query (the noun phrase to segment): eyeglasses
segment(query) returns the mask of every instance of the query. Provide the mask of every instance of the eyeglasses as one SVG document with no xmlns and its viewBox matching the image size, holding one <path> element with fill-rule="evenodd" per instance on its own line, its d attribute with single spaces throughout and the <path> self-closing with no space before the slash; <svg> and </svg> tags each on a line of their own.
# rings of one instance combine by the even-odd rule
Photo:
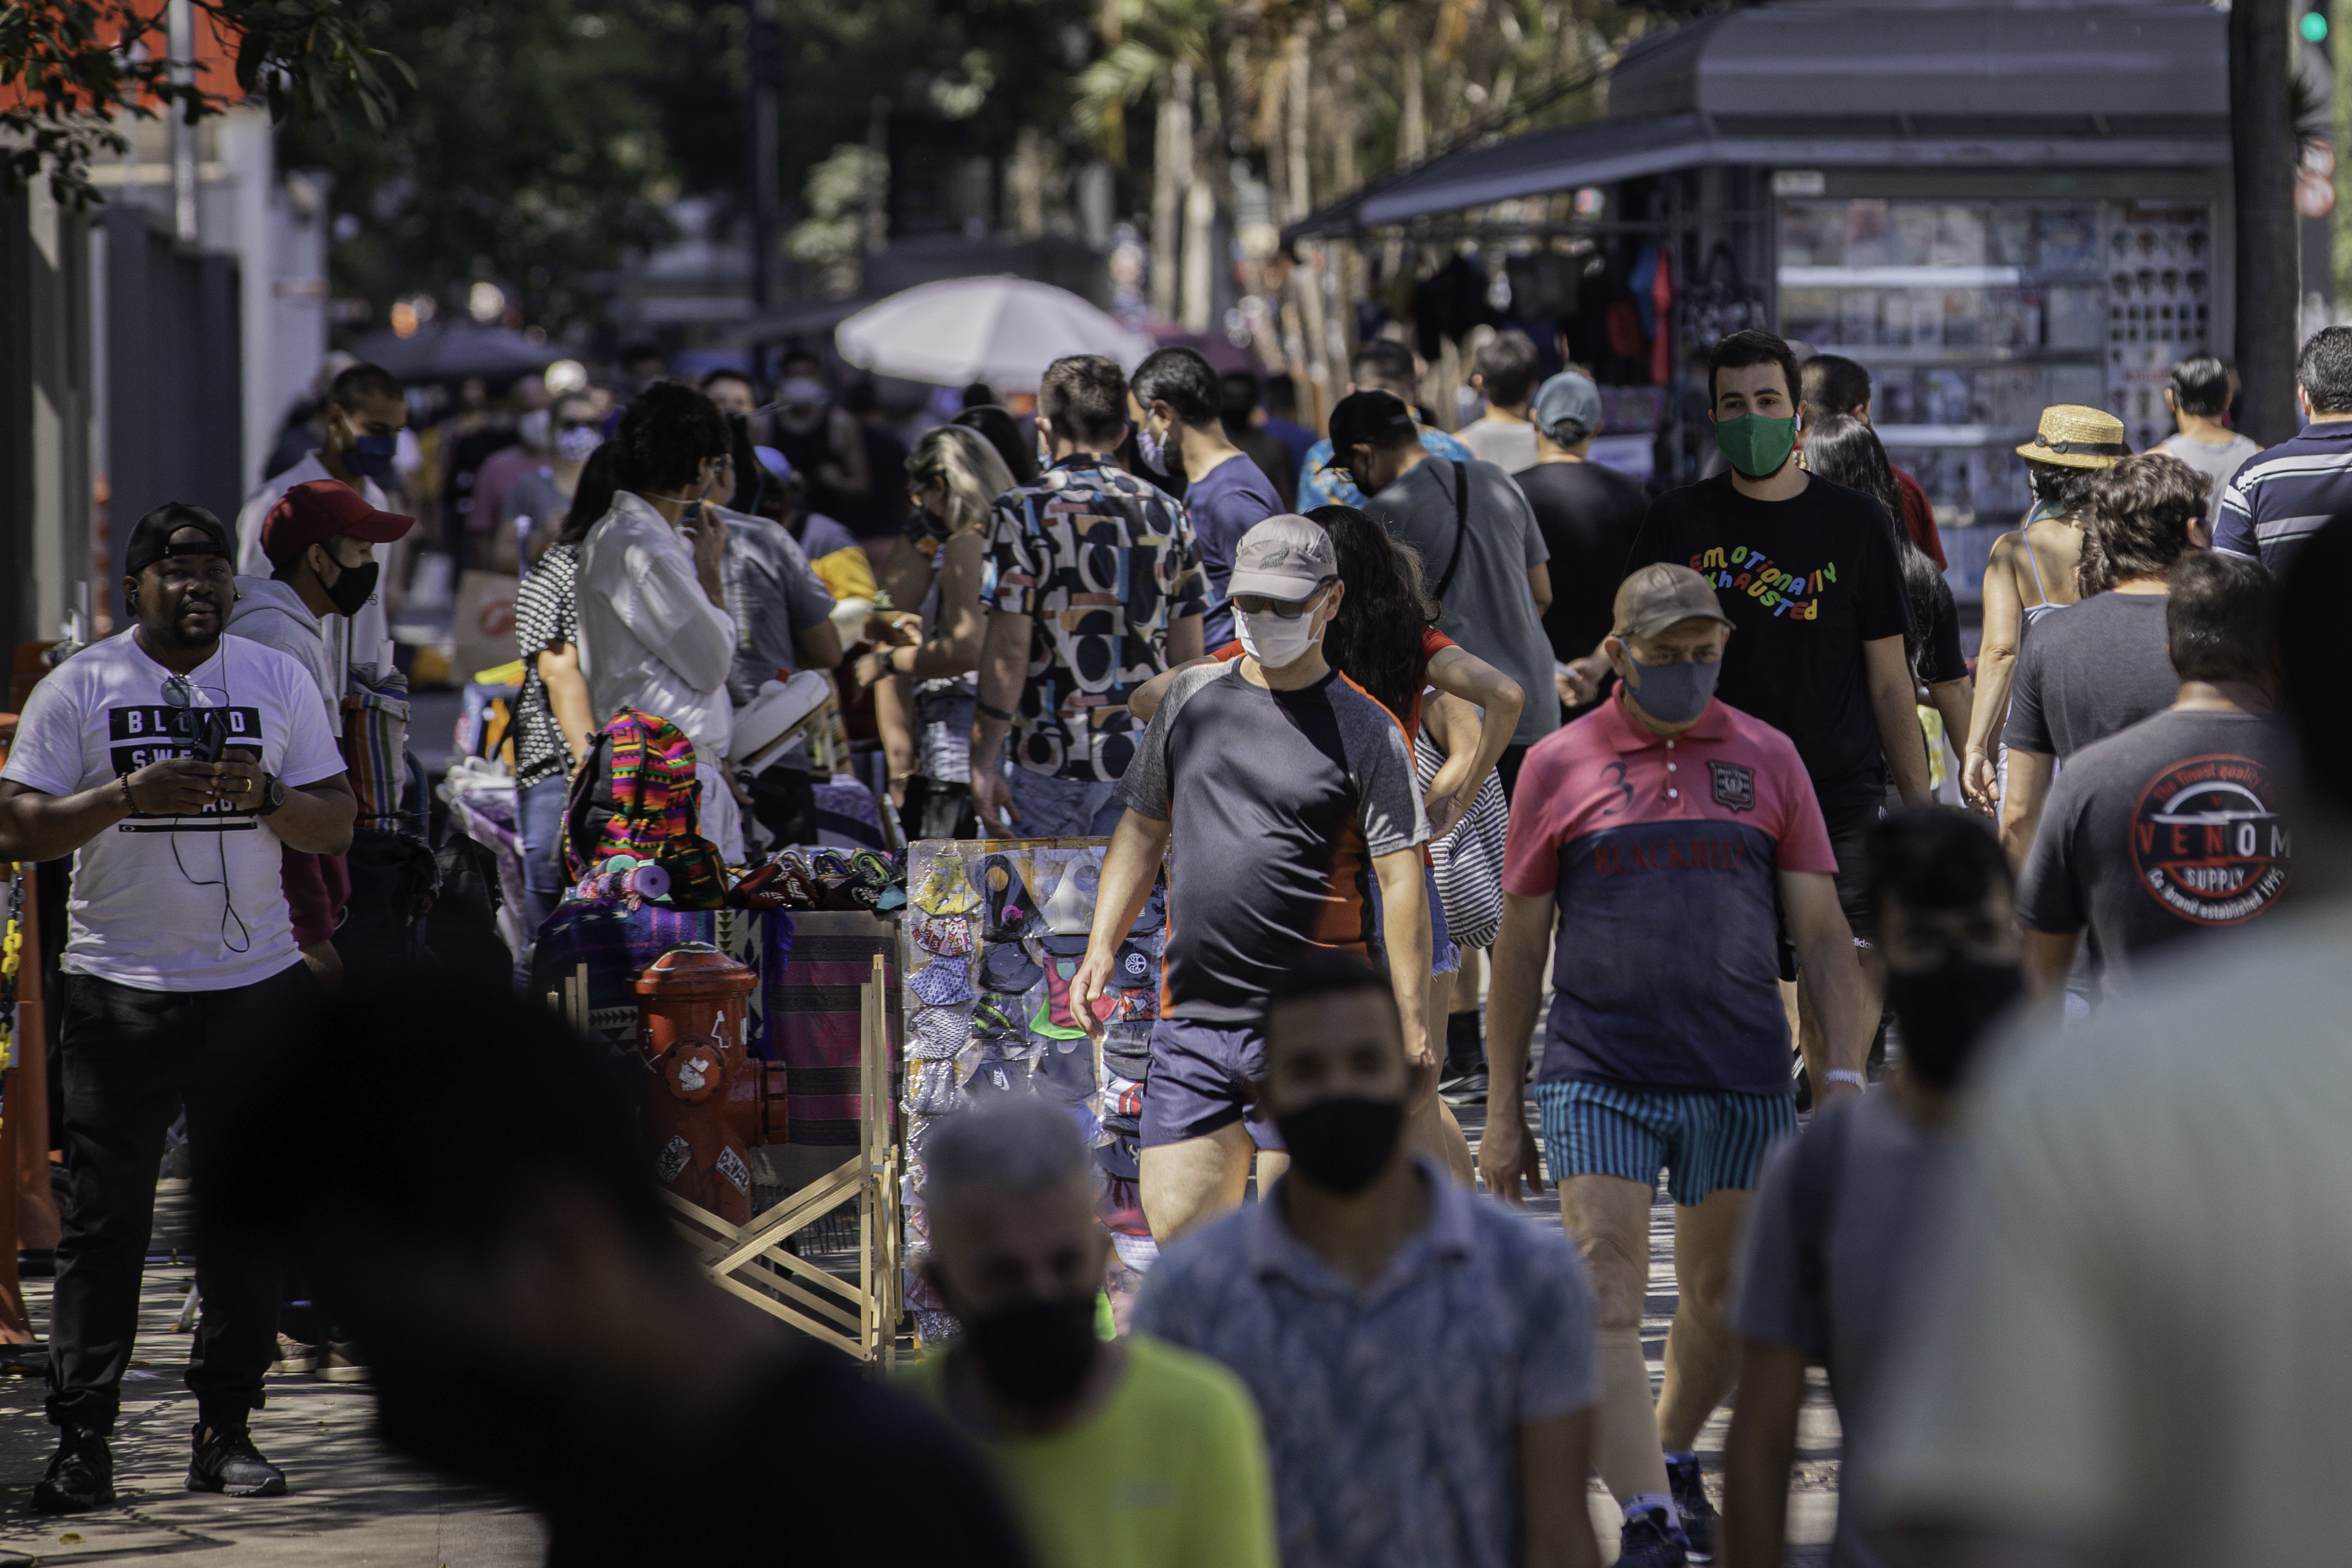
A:
<svg viewBox="0 0 2352 1568">
<path fill-rule="evenodd" d="M 1294 601 L 1281 600 L 1255 594 L 1240 594 L 1233 596 L 1232 602 L 1235 609 L 1251 615 L 1270 614 L 1280 620 L 1295 620 L 1308 612 L 1322 596 L 1324 585 L 1318 584 L 1317 591 L 1305 600 Z"/>
<path fill-rule="evenodd" d="M 559 422 L 557 428 L 562 431 L 595 428 L 599 423 L 593 419 L 566 419 Z"/>
<path fill-rule="evenodd" d="M 184 674 L 173 674 L 167 675 L 162 684 L 160 696 L 164 704 L 176 709 L 186 709 L 196 706 L 226 706 L 227 694 L 225 688 L 202 685 L 192 682 Z M 218 695 L 218 703 L 198 700 L 198 693 Z"/>
</svg>

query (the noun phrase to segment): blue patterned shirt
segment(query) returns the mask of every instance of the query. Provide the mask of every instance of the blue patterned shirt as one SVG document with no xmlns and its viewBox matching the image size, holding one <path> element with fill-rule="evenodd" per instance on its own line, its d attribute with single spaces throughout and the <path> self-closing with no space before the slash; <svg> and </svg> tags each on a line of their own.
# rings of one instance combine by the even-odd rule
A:
<svg viewBox="0 0 2352 1568">
<path fill-rule="evenodd" d="M 1246 1207 L 1173 1245 L 1150 1270 L 1133 1326 L 1224 1362 L 1248 1385 L 1265 1421 L 1284 1568 L 1518 1568 L 1517 1428 L 1596 1405 L 1601 1390 L 1593 1348 L 1594 1302 L 1580 1260 L 1566 1239 L 1453 1184 L 1436 1166 L 1422 1164 L 1433 1199 L 1428 1225 L 1400 1249 L 1375 1284 L 1360 1289 L 1330 1268 L 1287 1228 L 1277 1184 L 1266 1201 Z"/>
<path fill-rule="evenodd" d="M 1311 445 L 1302 462 L 1297 510 L 1303 514 L 1320 505 L 1339 504 L 1362 509 L 1367 499 L 1348 475 L 1337 470 L 1326 471 L 1323 466 L 1334 455 L 1331 441 L 1323 437 Z M 1418 427 L 1423 446 L 1433 456 L 1467 463 L 1476 455 L 1455 436 L 1433 427 L 1423 425 Z"/>
</svg>

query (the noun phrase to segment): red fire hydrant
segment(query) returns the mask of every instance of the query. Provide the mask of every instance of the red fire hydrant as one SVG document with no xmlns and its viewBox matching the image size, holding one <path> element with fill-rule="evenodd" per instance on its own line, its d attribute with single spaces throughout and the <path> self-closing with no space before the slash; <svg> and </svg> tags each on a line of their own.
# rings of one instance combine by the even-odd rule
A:
<svg viewBox="0 0 2352 1568">
<path fill-rule="evenodd" d="M 667 949 L 631 983 L 640 999 L 639 1046 L 649 1074 L 646 1097 L 658 1177 L 668 1189 L 731 1223 L 741 1224 L 751 1217 L 751 1176 L 745 1152 L 751 1146 L 785 1141 L 788 1121 L 783 1069 L 748 1057 L 748 999 L 757 982 L 751 971 L 708 944 L 688 943 Z"/>
</svg>

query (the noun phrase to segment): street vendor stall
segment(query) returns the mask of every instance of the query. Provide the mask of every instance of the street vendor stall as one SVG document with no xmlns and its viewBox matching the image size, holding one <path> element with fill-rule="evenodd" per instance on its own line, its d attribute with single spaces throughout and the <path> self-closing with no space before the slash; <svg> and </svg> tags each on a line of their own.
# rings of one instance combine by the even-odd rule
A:
<svg viewBox="0 0 2352 1568">
<path fill-rule="evenodd" d="M 1705 353 L 1724 332 L 1752 325 L 1864 363 L 1874 379 L 1874 421 L 1895 462 L 1916 475 L 1934 502 L 1959 597 L 1974 600 L 1991 538 L 2026 509 L 2022 464 L 2013 452 L 2048 402 L 2087 402 L 2116 411 L 2138 449 L 2171 434 L 2159 390 L 2173 361 L 2197 350 L 2231 353 L 2232 282 L 2226 16 L 2187 0 L 2057 7 L 1831 2 L 1743 8 L 1641 42 L 1610 73 L 1607 118 L 1465 149 L 1355 193 L 1294 226 L 1294 240 L 1349 239 L 1470 254 L 1533 303 L 1525 319 L 1559 320 L 1605 384 L 1664 388 L 1654 433 L 1657 483 L 1687 483 L 1706 464 Z"/>
</svg>

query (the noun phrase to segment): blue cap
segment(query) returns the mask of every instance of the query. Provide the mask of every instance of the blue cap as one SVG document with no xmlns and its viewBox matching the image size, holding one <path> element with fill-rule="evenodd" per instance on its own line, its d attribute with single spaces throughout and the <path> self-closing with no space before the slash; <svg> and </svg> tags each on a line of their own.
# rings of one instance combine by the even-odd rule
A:
<svg viewBox="0 0 2352 1568">
<path fill-rule="evenodd" d="M 1597 431 L 1602 423 L 1601 401 L 1596 384 L 1585 375 L 1570 370 L 1549 378 L 1538 391 L 1531 412 L 1534 423 L 1555 444 L 1563 446 L 1574 445 Z"/>
<path fill-rule="evenodd" d="M 790 479 L 793 471 L 790 463 L 782 452 L 771 446 L 758 445 L 753 448 L 756 458 L 761 467 L 777 479 Z"/>
</svg>

